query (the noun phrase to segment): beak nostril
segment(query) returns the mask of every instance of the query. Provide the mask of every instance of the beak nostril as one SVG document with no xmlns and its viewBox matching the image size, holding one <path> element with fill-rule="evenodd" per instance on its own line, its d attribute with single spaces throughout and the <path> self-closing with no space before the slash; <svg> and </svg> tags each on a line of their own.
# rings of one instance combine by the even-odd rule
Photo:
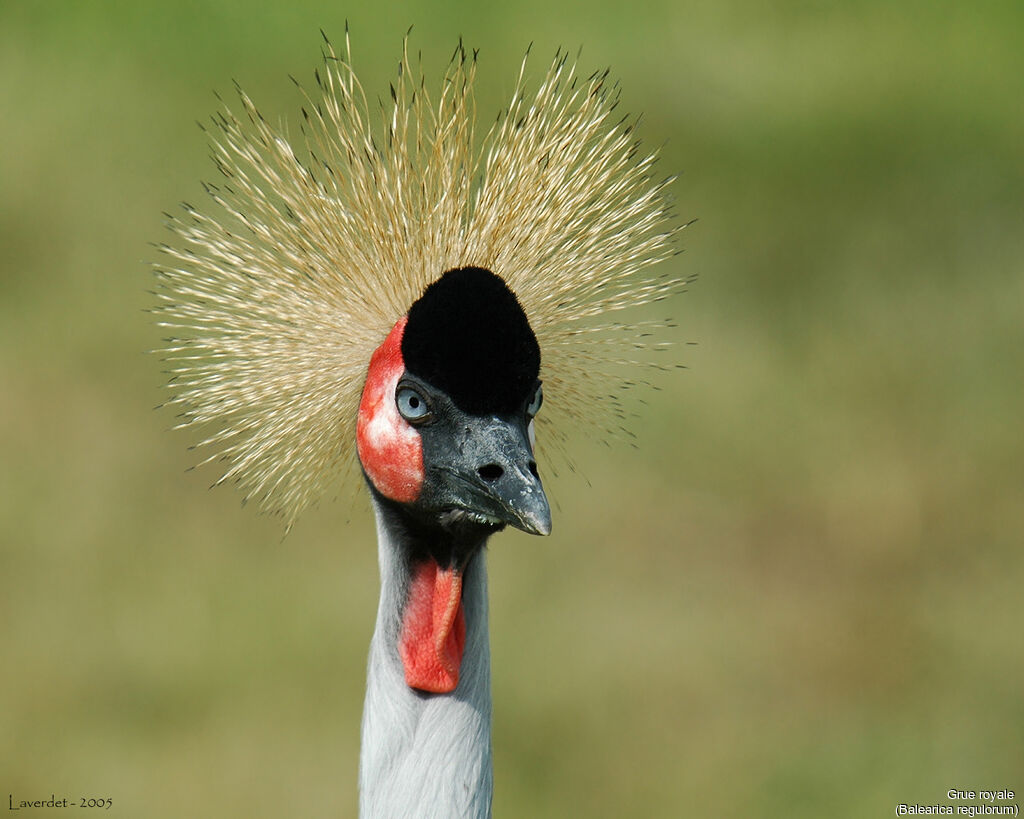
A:
<svg viewBox="0 0 1024 819">
<path fill-rule="evenodd" d="M 539 475 L 536 462 L 532 460 L 528 463 L 529 472 L 535 477 L 539 479 Z"/>
<path fill-rule="evenodd" d="M 504 473 L 504 469 L 499 464 L 487 464 L 487 465 L 480 467 L 477 471 L 480 478 L 489 483 L 496 481 L 502 477 Z"/>
</svg>

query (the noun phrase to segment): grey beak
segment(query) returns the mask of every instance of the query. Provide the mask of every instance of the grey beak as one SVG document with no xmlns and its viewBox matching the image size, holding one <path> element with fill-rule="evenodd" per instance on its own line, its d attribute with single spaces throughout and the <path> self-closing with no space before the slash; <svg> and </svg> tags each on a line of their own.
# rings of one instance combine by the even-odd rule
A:
<svg viewBox="0 0 1024 819">
<path fill-rule="evenodd" d="M 525 471 L 521 467 L 520 463 L 512 462 L 505 468 L 502 476 L 488 485 L 488 490 L 493 498 L 501 504 L 507 516 L 503 518 L 505 522 L 530 534 L 547 535 L 551 533 L 551 514 L 549 504 L 539 478 L 535 473 L 536 467 L 531 458 Z"/>
<path fill-rule="evenodd" d="M 455 449 L 449 461 L 453 468 L 446 469 L 449 489 L 458 506 L 465 510 L 514 527 L 531 534 L 546 535 L 551 532 L 551 512 L 538 472 L 526 431 L 522 424 L 497 417 L 467 416 L 462 417 L 454 443 Z"/>
</svg>

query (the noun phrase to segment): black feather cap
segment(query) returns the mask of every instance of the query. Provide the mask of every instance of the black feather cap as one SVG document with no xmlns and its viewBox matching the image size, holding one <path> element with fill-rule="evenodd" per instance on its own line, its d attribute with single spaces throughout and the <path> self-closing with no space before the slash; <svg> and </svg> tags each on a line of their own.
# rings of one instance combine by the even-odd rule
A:
<svg viewBox="0 0 1024 819">
<path fill-rule="evenodd" d="M 410 309 L 401 345 L 401 351 L 407 371 L 446 393 L 461 410 L 471 415 L 510 415 L 519 411 L 531 397 L 537 384 L 541 357 L 538 343 L 524 311 L 515 295 L 500 276 L 480 267 L 464 267 L 448 271 L 427 287 Z"/>
</svg>

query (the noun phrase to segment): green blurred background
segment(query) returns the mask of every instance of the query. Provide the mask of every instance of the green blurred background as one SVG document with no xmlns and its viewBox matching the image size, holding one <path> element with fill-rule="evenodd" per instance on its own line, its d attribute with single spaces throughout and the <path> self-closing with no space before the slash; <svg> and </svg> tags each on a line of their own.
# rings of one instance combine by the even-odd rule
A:
<svg viewBox="0 0 1024 819">
<path fill-rule="evenodd" d="M 353 816 L 364 666 L 376 601 L 375 542 L 364 497 L 321 504 L 284 539 L 278 521 L 242 507 L 233 489 L 206 490 L 215 472 L 188 472 L 190 439 L 160 410 L 159 333 L 148 314 L 152 242 L 166 239 L 161 214 L 183 200 L 204 204 L 199 180 L 215 177 L 196 120 L 206 120 L 237 78 L 271 120 L 297 117 L 299 102 L 289 72 L 308 85 L 320 58 L 320 27 L 339 42 L 349 19 L 356 65 L 368 90 L 385 93 L 408 25 L 429 69 L 443 66 L 459 35 L 480 51 L 478 108 L 490 120 L 510 92 L 522 53 L 533 40 L 535 78 L 558 46 L 583 49 L 582 68 L 613 67 L 648 145 L 662 145 L 681 220 L 695 218 L 673 272 L 702 278 L 667 308 L 680 324 L 675 355 L 689 368 L 637 403 L 639 450 L 578 440 L 573 447 L 585 474 L 548 481 L 559 504 L 551 539 L 504 533 L 491 546 L 497 816 L 875 817 L 890 814 L 898 802 L 945 803 L 948 788 L 1024 787 L 1024 394 L 1024 7 L 1022 3 L 844 2 L 478 3 L 4 3 L 0 9 L 0 789 L 15 799 L 110 797 L 122 817 Z"/>
</svg>

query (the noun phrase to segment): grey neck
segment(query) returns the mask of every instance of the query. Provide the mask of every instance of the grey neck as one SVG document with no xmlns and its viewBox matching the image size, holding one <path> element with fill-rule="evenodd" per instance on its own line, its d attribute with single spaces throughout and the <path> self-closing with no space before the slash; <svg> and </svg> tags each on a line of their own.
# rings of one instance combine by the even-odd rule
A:
<svg viewBox="0 0 1024 819">
<path fill-rule="evenodd" d="M 425 694 L 407 686 L 398 646 L 404 600 L 408 583 L 406 564 L 402 557 L 404 532 L 375 504 L 379 546 L 381 591 L 376 626 L 369 653 L 367 690 L 362 723 L 362 744 L 360 768 L 360 815 L 365 819 L 412 817 L 490 817 L 493 786 L 491 738 L 491 708 L 486 567 L 483 548 L 467 564 L 463 579 L 463 606 L 466 622 L 466 640 L 457 689 L 449 694 Z"/>
</svg>

